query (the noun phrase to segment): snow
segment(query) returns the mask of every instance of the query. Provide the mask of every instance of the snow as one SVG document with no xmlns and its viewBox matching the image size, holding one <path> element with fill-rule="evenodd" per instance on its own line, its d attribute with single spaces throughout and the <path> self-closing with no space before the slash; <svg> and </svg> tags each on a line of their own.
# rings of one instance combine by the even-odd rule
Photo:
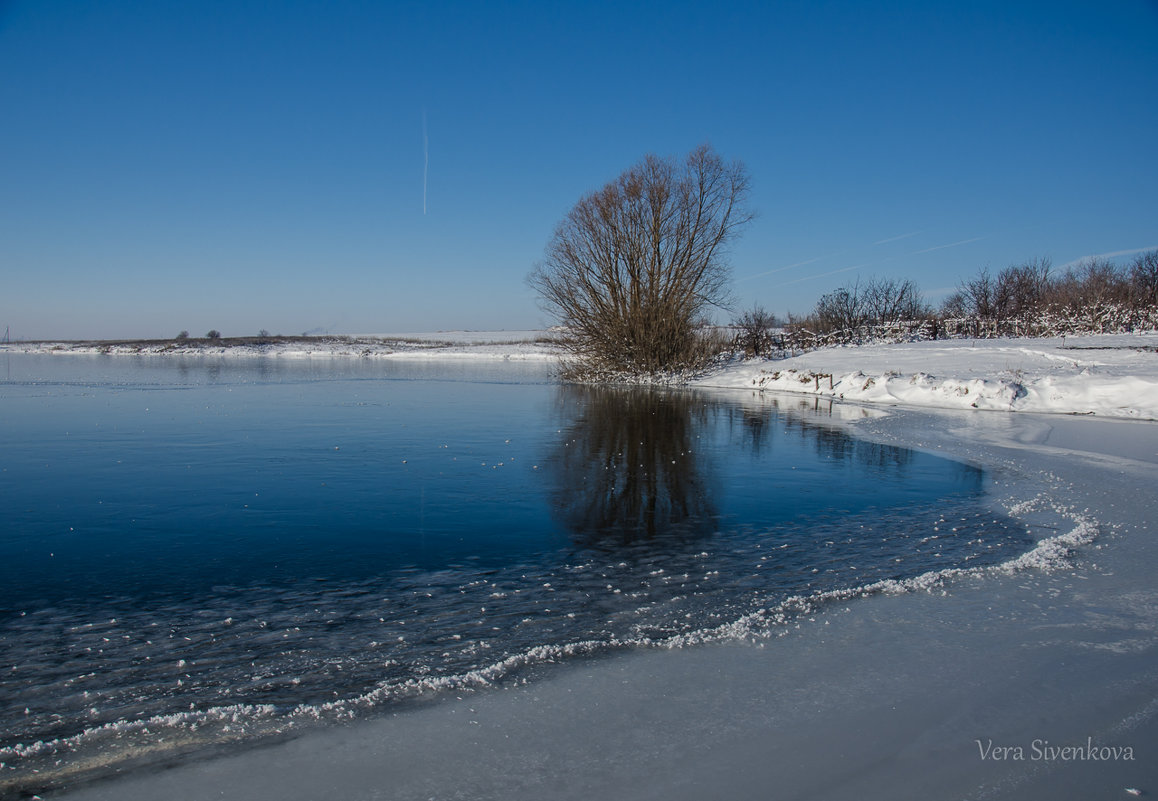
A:
<svg viewBox="0 0 1158 801">
<path fill-rule="evenodd" d="M 1078 414 L 1158 421 L 1158 334 L 1040 339 L 954 340 L 830 347 L 779 360 L 749 360 L 732 363 L 692 382 L 697 386 L 739 388 L 810 394 L 864 403 L 940 408 Z"/>
<path fill-rule="evenodd" d="M 255 358 L 260 357 L 295 359 L 344 358 L 405 359 L 549 360 L 556 357 L 558 350 L 548 342 L 549 332 L 533 330 L 521 331 L 453 331 L 372 335 L 271 338 L 265 341 L 256 336 L 243 342 L 194 340 L 190 341 L 160 340 L 113 342 L 82 342 L 48 341 L 0 345 L 0 351 L 58 355 L 114 355 Z"/>
<path fill-rule="evenodd" d="M 417 340 L 438 343 L 451 343 L 457 345 L 487 345 L 524 344 L 545 338 L 551 332 L 535 329 L 525 330 L 451 330 L 432 332 L 409 332 L 362 335 L 369 338 L 389 340 Z"/>
<path fill-rule="evenodd" d="M 829 347 L 782 359 L 734 360 L 690 381 L 693 386 L 801 393 L 865 403 L 931 408 L 1074 414 L 1158 421 L 1158 333 L 1038 339 L 949 340 Z M 0 346 L 0 352 L 166 356 L 263 357 L 293 359 L 352 358 L 423 360 L 441 359 L 550 361 L 561 354 L 548 340 L 550 331 L 454 331 L 309 338 L 258 343 L 209 345 L 202 342 L 88 343 L 44 342 Z"/>
</svg>

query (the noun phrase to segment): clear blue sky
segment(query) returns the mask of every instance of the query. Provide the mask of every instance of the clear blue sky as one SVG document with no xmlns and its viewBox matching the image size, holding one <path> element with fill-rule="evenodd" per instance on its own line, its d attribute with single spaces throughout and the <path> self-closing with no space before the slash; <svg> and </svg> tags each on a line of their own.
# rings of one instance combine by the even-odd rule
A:
<svg viewBox="0 0 1158 801">
<path fill-rule="evenodd" d="M 647 153 L 683 154 L 704 142 L 749 166 L 758 218 L 732 253 L 738 305 L 804 312 L 822 292 L 871 274 L 913 278 L 933 302 L 977 270 L 1047 255 L 1059 266 L 1086 256 L 1158 247 L 1158 4 L 1141 0 L 1020 2 L 516 3 L 0 1 L 0 326 L 23 338 L 171 337 L 179 331 L 353 333 L 537 327 L 547 322 L 524 281 L 559 220 L 583 194 L 606 183 Z"/>
</svg>

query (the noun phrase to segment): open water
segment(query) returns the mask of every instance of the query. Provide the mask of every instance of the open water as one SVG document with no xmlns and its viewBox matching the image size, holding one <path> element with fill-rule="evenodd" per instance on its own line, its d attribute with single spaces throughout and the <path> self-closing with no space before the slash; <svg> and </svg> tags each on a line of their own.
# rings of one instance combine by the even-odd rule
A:
<svg viewBox="0 0 1158 801">
<path fill-rule="evenodd" d="M 0 403 L 0 797 L 66 787 L 117 770 L 238 746 L 479 688 L 529 681 L 551 664 L 631 648 L 684 647 L 720 639 L 770 636 L 815 598 L 938 570 L 1003 562 L 1033 545 L 1026 527 L 987 506 L 981 470 L 938 457 L 852 438 L 832 422 L 828 406 L 689 391 L 559 385 L 543 364 L 34 355 L 8 354 Z"/>
</svg>

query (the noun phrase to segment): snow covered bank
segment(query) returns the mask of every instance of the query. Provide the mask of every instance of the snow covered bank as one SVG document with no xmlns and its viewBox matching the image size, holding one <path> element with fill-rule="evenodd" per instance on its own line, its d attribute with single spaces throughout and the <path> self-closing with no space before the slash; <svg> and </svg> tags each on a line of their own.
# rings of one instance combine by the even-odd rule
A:
<svg viewBox="0 0 1158 801">
<path fill-rule="evenodd" d="M 697 386 L 762 389 L 818 395 L 860 402 L 943 408 L 1082 414 L 1158 421 L 1158 334 L 1044 339 L 954 340 L 825 348 L 786 359 L 738 361 L 693 382 Z"/>
</svg>

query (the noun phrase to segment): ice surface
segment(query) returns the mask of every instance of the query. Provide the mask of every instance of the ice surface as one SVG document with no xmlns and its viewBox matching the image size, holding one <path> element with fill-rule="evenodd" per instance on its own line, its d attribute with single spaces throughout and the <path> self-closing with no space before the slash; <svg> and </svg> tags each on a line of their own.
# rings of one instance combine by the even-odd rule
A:
<svg viewBox="0 0 1158 801">
<path fill-rule="evenodd" d="M 991 469 L 993 502 L 1025 514 L 1052 508 L 1075 522 L 1025 563 L 943 576 L 889 592 L 831 600 L 799 615 L 783 636 L 572 662 L 536 682 L 495 691 L 460 692 L 461 699 L 315 732 L 276 746 L 86 787 L 69 798 L 511 798 L 974 798 L 1121 797 L 1125 789 L 1158 790 L 1158 748 L 1157 592 L 1150 569 L 1158 556 L 1149 525 L 1158 509 L 1152 487 L 1158 455 L 1158 428 L 1150 424 L 1051 417 L 898 411 L 847 423 L 862 436 L 956 455 Z M 1033 742 L 1128 747 L 1136 759 L 1105 761 L 1032 760 Z M 1024 749 L 1023 761 L 981 759 L 978 741 Z"/>
</svg>

